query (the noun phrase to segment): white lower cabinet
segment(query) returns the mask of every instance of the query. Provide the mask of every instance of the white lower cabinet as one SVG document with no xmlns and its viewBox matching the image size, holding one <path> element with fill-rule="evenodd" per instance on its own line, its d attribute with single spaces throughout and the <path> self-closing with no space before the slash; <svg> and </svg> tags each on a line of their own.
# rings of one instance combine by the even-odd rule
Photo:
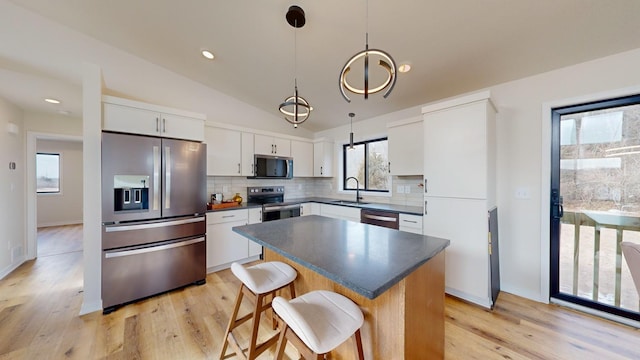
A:
<svg viewBox="0 0 640 360">
<path fill-rule="evenodd" d="M 316 215 L 320 215 L 320 204 L 318 203 L 304 203 L 302 204 L 301 205 L 301 216 Z"/>
<path fill-rule="evenodd" d="M 335 218 L 357 222 L 360 222 L 360 208 L 344 206 L 333 205 L 325 204 L 320 204 L 320 215 L 328 217 Z"/>
<path fill-rule="evenodd" d="M 248 210 L 248 223 L 251 224 L 262 223 L 262 208 L 252 208 Z M 258 256 L 262 255 L 263 250 L 261 245 L 249 239 L 248 244 L 248 256 L 251 257 Z"/>
<path fill-rule="evenodd" d="M 425 213 L 423 217 L 424 227 L 424 234 L 451 240 L 450 246 L 446 248 L 446 271 L 445 284 L 447 293 L 487 307 L 491 305 L 490 283 L 488 241 L 487 200 L 430 197 L 425 199 Z"/>
<path fill-rule="evenodd" d="M 246 238 L 232 231 L 232 227 L 247 225 L 249 220 L 247 208 L 239 210 L 233 210 L 207 213 L 207 269 L 219 270 L 223 268 L 229 267 L 232 262 L 246 259 L 249 255 L 249 240 Z"/>
<path fill-rule="evenodd" d="M 402 231 L 418 234 L 423 234 L 423 221 L 422 216 L 405 214 L 400 213 L 399 216 L 399 230 Z"/>
</svg>

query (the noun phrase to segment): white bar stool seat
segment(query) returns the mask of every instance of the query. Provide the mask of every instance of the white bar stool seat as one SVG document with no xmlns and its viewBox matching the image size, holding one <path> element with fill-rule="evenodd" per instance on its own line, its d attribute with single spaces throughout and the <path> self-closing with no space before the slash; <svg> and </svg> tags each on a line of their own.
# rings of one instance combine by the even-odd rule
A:
<svg viewBox="0 0 640 360">
<path fill-rule="evenodd" d="M 297 271 L 287 264 L 280 262 L 275 261 L 262 263 L 246 268 L 238 263 L 233 263 L 231 266 L 232 273 L 247 287 L 255 294 L 263 294 L 268 293 L 285 286 L 292 282 L 297 276 Z"/>
<path fill-rule="evenodd" d="M 273 300 L 277 291 L 289 286 L 290 297 L 295 298 L 295 291 L 293 282 L 297 276 L 296 270 L 283 262 L 265 262 L 246 268 L 238 263 L 233 263 L 230 270 L 242 283 L 238 293 L 234 309 L 229 321 L 219 359 L 227 358 L 226 351 L 229 343 L 236 355 L 242 358 L 252 360 L 277 342 L 278 334 L 274 335 L 260 345 L 256 345 L 261 313 L 271 308 L 272 301 L 263 302 L 270 295 Z M 240 346 L 233 332 L 238 326 L 253 318 L 252 331 L 248 347 L 245 352 Z M 251 297 L 255 304 L 254 311 L 238 319 L 238 314 L 244 295 Z M 275 330 L 275 317 L 272 325 Z"/>
<path fill-rule="evenodd" d="M 357 359 L 363 359 L 363 355 L 360 329 L 364 321 L 363 313 L 357 305 L 345 296 L 329 291 L 320 290 L 310 292 L 288 301 L 281 297 L 274 298 L 272 306 L 275 312 L 286 323 L 281 332 L 277 350 L 276 358 L 281 360 L 286 344 L 286 339 L 290 340 L 301 353 L 309 350 L 314 354 L 304 353 L 305 359 L 323 359 L 325 355 L 353 336 Z M 300 340 L 308 349 L 300 348 Z"/>
</svg>

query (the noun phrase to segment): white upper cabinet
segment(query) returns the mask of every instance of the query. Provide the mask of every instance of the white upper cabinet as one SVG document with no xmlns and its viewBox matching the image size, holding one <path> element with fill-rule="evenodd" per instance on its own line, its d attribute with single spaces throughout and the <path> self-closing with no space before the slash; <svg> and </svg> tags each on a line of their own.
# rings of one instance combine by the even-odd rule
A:
<svg viewBox="0 0 640 360">
<path fill-rule="evenodd" d="M 254 150 L 255 154 L 261 154 L 277 156 L 284 156 L 288 157 L 291 156 L 291 141 L 287 139 L 280 138 L 266 135 L 255 134 L 254 145 Z"/>
<path fill-rule="evenodd" d="M 184 111 L 110 96 L 103 96 L 103 130 L 157 136 L 198 141 L 204 141 L 204 115 Z"/>
<path fill-rule="evenodd" d="M 294 160 L 293 173 L 293 177 L 313 177 L 314 149 L 313 143 L 301 141 L 293 140 L 291 142 L 291 154 Z"/>
<path fill-rule="evenodd" d="M 242 132 L 241 139 L 241 176 L 255 176 L 254 151 L 254 134 L 252 133 Z"/>
<path fill-rule="evenodd" d="M 333 177 L 333 142 L 323 141 L 319 141 L 314 143 L 314 162 L 313 177 Z M 295 163 L 294 166 L 295 169 Z"/>
<path fill-rule="evenodd" d="M 421 117 L 392 123 L 388 125 L 389 174 L 398 176 L 419 175 L 423 175 L 423 159 L 424 155 L 423 138 L 423 122 Z"/>
<path fill-rule="evenodd" d="M 240 131 L 217 128 L 207 126 L 205 129 L 205 141 L 207 144 L 207 175 L 226 176 L 241 176 L 241 169 L 242 156 L 241 149 L 241 133 Z"/>
<path fill-rule="evenodd" d="M 453 107 L 446 108 L 424 113 L 424 164 L 425 196 L 453 197 L 475 199 L 487 199 L 488 183 L 495 184 L 495 170 L 494 166 L 495 146 L 491 145 L 495 142 L 495 110 L 489 99 L 485 98 Z"/>
</svg>

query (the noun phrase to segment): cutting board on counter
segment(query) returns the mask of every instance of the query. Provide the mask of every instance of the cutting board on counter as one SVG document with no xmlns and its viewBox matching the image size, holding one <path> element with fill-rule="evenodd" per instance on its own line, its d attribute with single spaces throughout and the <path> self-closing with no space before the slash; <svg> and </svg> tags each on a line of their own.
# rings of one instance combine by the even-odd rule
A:
<svg viewBox="0 0 640 360">
<path fill-rule="evenodd" d="M 210 203 L 209 208 L 214 210 L 217 209 L 222 209 L 227 208 L 238 207 L 241 205 L 236 202 L 230 202 L 228 203 L 211 204 Z"/>
</svg>

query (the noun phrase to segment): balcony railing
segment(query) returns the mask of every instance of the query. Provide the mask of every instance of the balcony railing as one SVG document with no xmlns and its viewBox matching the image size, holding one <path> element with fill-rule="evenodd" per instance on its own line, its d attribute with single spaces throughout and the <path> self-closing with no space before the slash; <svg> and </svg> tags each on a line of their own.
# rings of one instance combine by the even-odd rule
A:
<svg viewBox="0 0 640 360">
<path fill-rule="evenodd" d="M 562 271 L 573 267 L 571 289 L 573 295 L 590 298 L 594 301 L 621 307 L 621 293 L 627 299 L 634 299 L 626 302 L 628 310 L 636 311 L 640 310 L 640 301 L 634 285 L 632 281 L 625 281 L 623 289 L 623 257 L 620 243 L 624 240 L 637 242 L 640 238 L 640 217 L 625 215 L 621 213 L 601 211 L 585 211 L 573 212 L 566 211 L 561 221 L 563 225 L 561 243 L 561 287 L 567 288 L 566 283 L 562 281 Z M 605 245 L 611 247 L 615 240 L 615 267 L 609 265 L 613 259 L 600 257 L 604 252 L 611 256 L 611 251 L 601 252 L 601 244 L 604 240 Z M 611 289 L 611 286 L 600 286 L 614 280 L 613 295 L 613 301 L 611 301 L 609 293 L 600 294 L 603 288 Z M 580 276 L 586 276 L 592 271 L 592 284 L 585 283 L 585 279 L 580 283 Z M 584 246 L 593 247 L 592 259 L 587 258 L 591 255 L 591 251 Z M 571 227 L 573 227 L 573 244 L 571 244 Z M 601 269 L 601 264 L 604 260 L 607 266 Z M 585 289 L 589 290 L 590 286 L 590 294 L 585 294 Z M 581 259 L 585 264 L 581 267 Z M 585 268 L 592 266 L 592 269 Z"/>
</svg>

